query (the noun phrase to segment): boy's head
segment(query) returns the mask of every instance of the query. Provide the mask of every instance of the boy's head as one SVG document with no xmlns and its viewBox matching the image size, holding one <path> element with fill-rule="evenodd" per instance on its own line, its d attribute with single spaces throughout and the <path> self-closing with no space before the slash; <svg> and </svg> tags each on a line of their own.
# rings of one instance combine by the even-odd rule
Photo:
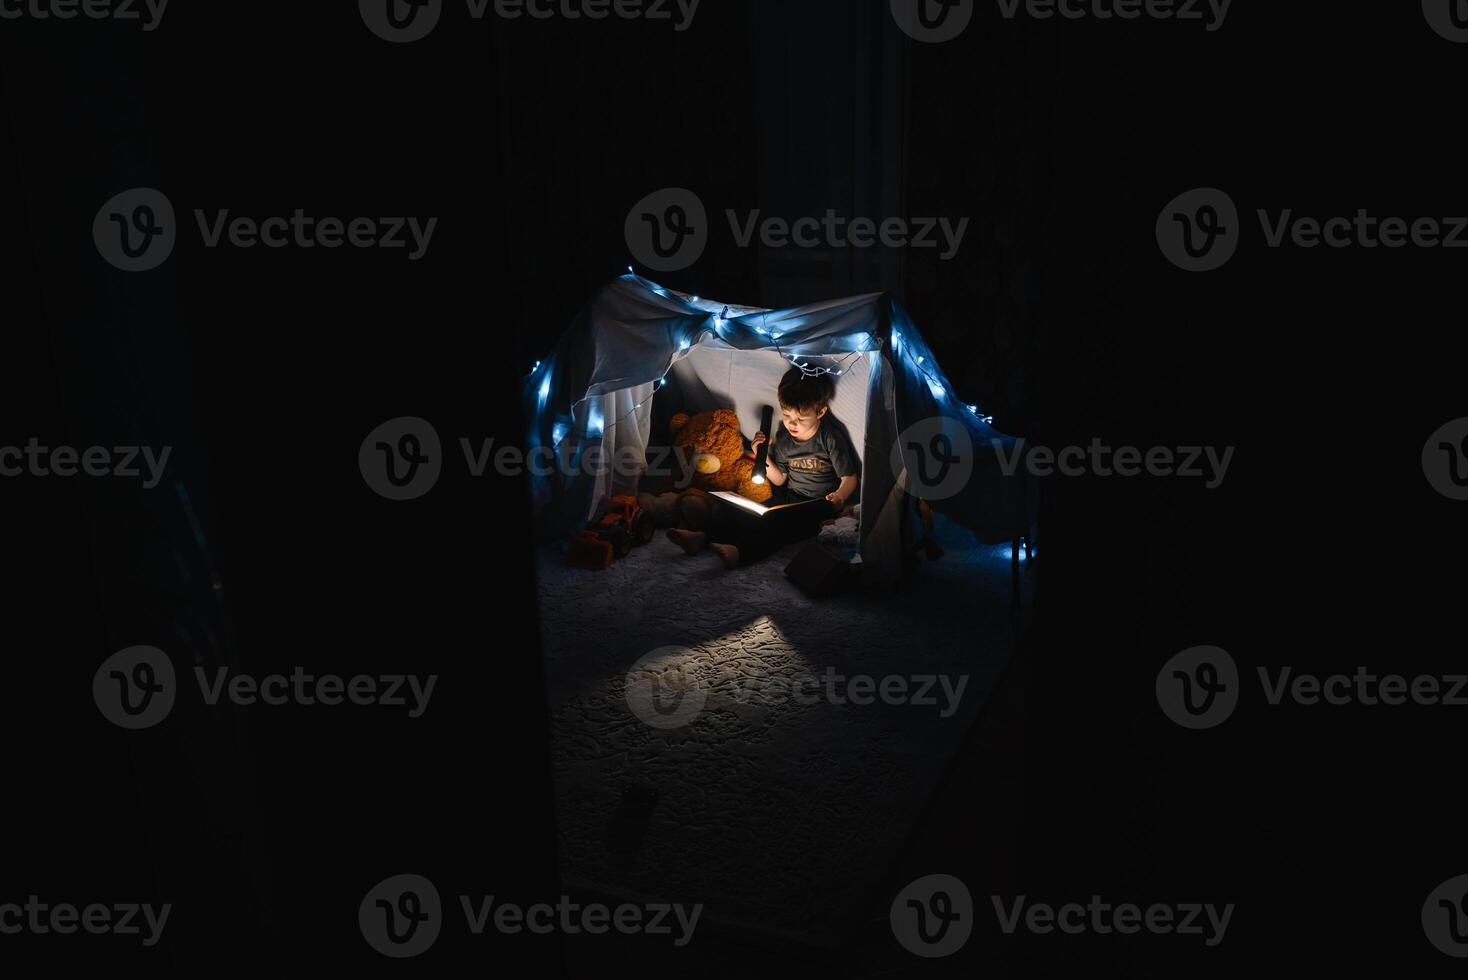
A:
<svg viewBox="0 0 1468 980">
<path fill-rule="evenodd" d="M 829 402 L 834 393 L 834 385 L 828 375 L 807 376 L 798 368 L 792 368 L 781 378 L 777 393 L 781 408 L 783 425 L 793 438 L 803 441 L 814 435 L 819 428 L 822 418 L 828 410 Z"/>
</svg>

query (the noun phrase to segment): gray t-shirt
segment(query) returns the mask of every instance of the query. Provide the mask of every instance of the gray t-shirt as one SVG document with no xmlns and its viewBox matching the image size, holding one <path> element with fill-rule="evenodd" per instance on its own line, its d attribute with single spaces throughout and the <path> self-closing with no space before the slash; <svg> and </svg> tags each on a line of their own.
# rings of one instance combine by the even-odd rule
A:
<svg viewBox="0 0 1468 980">
<path fill-rule="evenodd" d="M 789 476 L 786 485 L 789 491 L 804 497 L 821 498 L 838 488 L 841 477 L 858 475 L 860 468 L 859 458 L 843 426 L 828 413 L 813 436 L 804 442 L 798 442 L 782 426 L 770 442 L 767 454 L 769 460 Z"/>
</svg>

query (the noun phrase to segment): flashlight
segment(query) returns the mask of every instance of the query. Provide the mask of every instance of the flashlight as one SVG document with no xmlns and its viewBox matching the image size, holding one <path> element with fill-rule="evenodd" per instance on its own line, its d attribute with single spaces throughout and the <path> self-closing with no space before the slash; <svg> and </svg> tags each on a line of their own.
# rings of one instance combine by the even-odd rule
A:
<svg viewBox="0 0 1468 980">
<path fill-rule="evenodd" d="M 767 438 L 757 447 L 752 478 L 752 482 L 758 485 L 766 483 L 765 471 L 766 467 L 767 451 L 773 417 L 773 408 L 767 405 L 762 407 L 761 414 L 761 426 L 760 430 Z"/>
</svg>

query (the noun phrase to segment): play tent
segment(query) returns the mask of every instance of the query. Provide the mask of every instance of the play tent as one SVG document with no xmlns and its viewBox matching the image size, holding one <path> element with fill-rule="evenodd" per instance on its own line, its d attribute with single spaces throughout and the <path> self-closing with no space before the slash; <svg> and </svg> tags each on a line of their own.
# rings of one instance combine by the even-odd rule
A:
<svg viewBox="0 0 1468 980">
<path fill-rule="evenodd" d="M 779 310 L 767 310 L 712 301 L 670 290 L 629 272 L 602 288 L 545 360 L 538 362 L 525 383 L 528 449 L 545 461 L 554 449 L 556 465 L 531 465 L 537 528 L 542 539 L 562 540 L 580 523 L 599 513 L 610 495 L 637 493 L 641 461 L 657 462 L 657 446 L 667 444 L 666 419 L 673 412 L 733 407 L 746 439 L 759 430 L 762 405 L 774 405 L 778 380 L 794 363 L 809 373 L 830 373 L 836 392 L 830 414 L 845 426 L 861 458 L 859 562 L 868 581 L 889 581 L 899 576 L 918 527 L 916 497 L 987 542 L 1017 541 L 1031 531 L 1034 491 L 1021 466 L 1007 476 L 1000 461 L 1014 458 L 1015 440 L 996 431 L 978 407 L 961 402 L 903 308 L 882 292 Z M 959 468 L 940 483 L 927 468 L 932 453 Z"/>
</svg>

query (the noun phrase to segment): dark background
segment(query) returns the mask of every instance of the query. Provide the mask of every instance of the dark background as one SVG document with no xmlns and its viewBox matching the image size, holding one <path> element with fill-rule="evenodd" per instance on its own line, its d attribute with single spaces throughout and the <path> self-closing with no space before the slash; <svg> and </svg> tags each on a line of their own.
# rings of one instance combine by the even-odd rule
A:
<svg viewBox="0 0 1468 980">
<path fill-rule="evenodd" d="M 110 938 L 0 937 L 0 956 L 93 959 L 183 975 L 454 968 L 454 939 L 413 964 L 383 962 L 360 941 L 355 904 L 376 880 L 407 870 L 428 875 L 444 894 L 555 895 L 553 819 L 522 486 L 451 467 L 429 497 L 393 505 L 367 490 L 354 464 L 358 443 L 375 424 L 403 414 L 430 418 L 446 441 L 518 438 L 518 383 L 592 292 L 628 264 L 621 225 L 632 203 L 666 185 L 698 192 L 715 220 L 711 246 L 694 268 L 654 280 L 732 302 L 777 306 L 884 288 L 906 305 L 962 395 L 994 415 L 999 429 L 1049 445 L 1238 446 L 1227 482 L 1055 479 L 1043 486 L 1035 619 L 1016 662 L 892 883 L 943 870 L 987 894 L 1239 903 L 1225 944 L 1209 951 L 1188 940 L 979 936 L 952 961 L 918 963 L 889 942 L 878 908 L 846 961 L 791 962 L 755 949 L 632 952 L 695 971 L 864 975 L 994 968 L 1004 974 L 1226 975 L 1271 962 L 1448 972 L 1417 923 L 1423 897 L 1466 866 L 1455 807 L 1461 729 L 1454 708 L 1263 708 L 1252 668 L 1461 670 L 1457 595 L 1464 520 L 1423 481 L 1419 458 L 1426 435 L 1461 412 L 1460 252 L 1265 249 L 1253 209 L 1414 217 L 1464 213 L 1452 94 L 1468 51 L 1431 33 L 1415 4 L 1373 15 L 1237 4 L 1218 33 L 1192 23 L 1005 21 L 984 4 L 964 36 L 941 46 L 907 42 L 882 3 L 705 0 L 690 31 L 648 22 L 473 22 L 453 3 L 428 40 L 394 47 L 369 34 L 350 3 L 285 11 L 180 4 L 154 33 L 108 23 L 3 21 L 7 444 L 170 443 L 208 537 L 200 549 L 173 498 L 94 481 L 5 481 L 12 633 L 4 895 L 176 903 L 161 949 L 135 950 Z M 424 719 L 300 708 L 179 714 L 157 730 L 127 737 L 100 719 L 86 692 L 101 657 L 136 642 L 251 671 L 440 672 L 440 687 Z M 205 249 L 191 228 L 162 269 L 128 276 L 100 261 L 87 231 L 102 200 L 138 184 L 160 187 L 184 217 L 197 207 L 250 214 L 439 216 L 429 256 L 412 264 L 396 252 Z M 929 251 L 802 253 L 733 246 L 724 208 L 790 217 L 825 213 L 970 217 L 963 251 L 946 264 Z M 1201 642 L 1229 649 L 1254 694 L 1221 729 L 1184 733 L 1157 712 L 1151 682 L 1169 655 Z M 1197 185 L 1228 190 L 1249 231 L 1222 271 L 1188 275 L 1165 262 L 1152 236 L 1158 211 Z M 482 938 L 462 948 L 478 964 L 531 955 L 548 974 L 562 968 L 559 942 Z"/>
</svg>

